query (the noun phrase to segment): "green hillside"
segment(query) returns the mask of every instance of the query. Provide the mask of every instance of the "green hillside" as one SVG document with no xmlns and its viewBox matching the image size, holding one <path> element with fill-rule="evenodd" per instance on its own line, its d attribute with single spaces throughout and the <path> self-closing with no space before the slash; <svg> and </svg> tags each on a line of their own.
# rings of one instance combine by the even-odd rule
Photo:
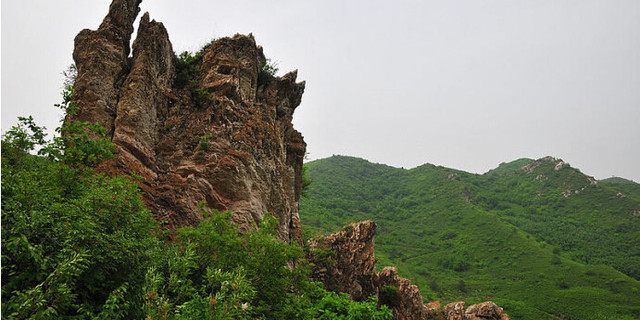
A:
<svg viewBox="0 0 640 320">
<path fill-rule="evenodd" d="M 640 202 L 630 197 L 620 197 L 615 189 L 598 184 L 594 179 L 558 160 L 547 158 L 538 160 L 522 159 L 507 163 L 481 176 L 428 164 L 408 170 L 368 162 L 357 158 L 335 156 L 308 163 L 308 176 L 313 182 L 309 189 L 309 196 L 301 201 L 301 218 L 307 232 L 324 233 L 334 232 L 350 221 L 372 219 L 379 224 L 376 248 L 380 268 L 389 265 L 398 266 L 401 274 L 420 286 L 424 299 L 447 302 L 461 300 L 473 303 L 490 299 L 502 306 L 513 319 L 640 319 L 640 218 L 632 214 L 640 208 Z"/>
<path fill-rule="evenodd" d="M 525 158 L 520 159 L 506 163 L 505 162 L 501 163 L 498 167 L 488 171 L 486 174 L 491 175 L 504 175 L 513 173 L 529 163 L 534 161 L 533 159 Z"/>
<path fill-rule="evenodd" d="M 640 200 L 640 184 L 633 181 L 618 177 L 613 177 L 605 179 L 599 181 L 601 184 L 614 189 L 622 193 L 623 195 L 633 197 Z"/>
</svg>

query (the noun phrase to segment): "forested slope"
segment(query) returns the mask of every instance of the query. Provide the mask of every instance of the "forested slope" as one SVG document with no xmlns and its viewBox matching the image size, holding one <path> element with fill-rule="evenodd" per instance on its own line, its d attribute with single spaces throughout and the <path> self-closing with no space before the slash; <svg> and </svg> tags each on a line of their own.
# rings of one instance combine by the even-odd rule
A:
<svg viewBox="0 0 640 320">
<path fill-rule="evenodd" d="M 630 197 L 621 197 L 615 189 L 600 183 L 559 160 L 547 158 L 537 160 L 521 159 L 513 163 L 506 163 L 484 175 L 478 175 L 427 164 L 408 170 L 368 162 L 357 158 L 336 156 L 308 163 L 308 175 L 312 182 L 308 197 L 301 200 L 301 219 L 308 232 L 331 233 L 350 221 L 372 219 L 379 224 L 376 248 L 380 266 L 397 265 L 401 274 L 419 285 L 425 299 L 446 301 L 465 300 L 471 303 L 489 299 L 499 303 L 513 319 L 632 319 L 640 317 L 639 269 L 640 261 L 640 219 L 633 214 L 640 208 L 640 202 Z"/>
</svg>

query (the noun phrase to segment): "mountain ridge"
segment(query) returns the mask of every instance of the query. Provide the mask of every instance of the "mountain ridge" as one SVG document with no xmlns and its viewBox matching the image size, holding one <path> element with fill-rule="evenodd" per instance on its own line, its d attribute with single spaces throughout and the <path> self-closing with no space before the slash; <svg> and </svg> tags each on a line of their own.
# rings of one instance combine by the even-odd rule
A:
<svg viewBox="0 0 640 320">
<path fill-rule="evenodd" d="M 524 157 L 509 161 L 502 162 L 495 167 L 491 168 L 484 172 L 472 172 L 460 169 L 433 164 L 428 162 L 411 167 L 398 166 L 374 161 L 358 156 L 355 156 L 343 154 L 334 154 L 327 157 L 304 161 L 307 163 L 329 159 L 335 157 L 342 157 L 363 160 L 372 164 L 378 164 L 393 168 L 400 169 L 409 170 L 424 166 L 429 166 L 445 168 L 452 170 L 455 170 L 472 174 L 482 175 L 487 174 L 501 174 L 519 169 L 527 163 L 546 158 L 552 158 L 562 160 L 562 159 L 551 156 L 546 156 L 536 159 Z M 612 176 L 608 178 L 598 179 L 598 181 L 604 181 L 609 183 L 632 184 L 639 184 L 639 183 L 631 179 L 616 176 Z"/>
<path fill-rule="evenodd" d="M 554 319 L 561 315 L 568 318 L 582 319 L 602 312 L 602 319 L 633 318 L 640 317 L 640 310 L 634 307 L 640 300 L 638 281 L 605 264 L 612 265 L 630 275 L 637 275 L 636 260 L 640 227 L 633 211 L 640 209 L 640 203 L 629 197 L 621 199 L 613 189 L 582 173 L 561 160 L 550 157 L 529 161 L 519 169 L 502 175 L 486 173 L 481 175 L 427 164 L 411 169 L 402 169 L 376 164 L 357 158 L 337 156 L 306 163 L 312 182 L 308 197 L 301 200 L 301 215 L 307 232 L 333 232 L 349 221 L 372 219 L 378 223 L 377 254 L 382 265 L 396 265 L 402 275 L 420 286 L 423 296 L 428 300 L 454 301 L 459 299 L 473 302 L 489 299 L 498 303 L 513 319 Z M 599 301 L 588 306 L 577 297 L 586 294 Z M 526 292 L 537 285 L 539 293 L 529 295 L 517 292 Z M 587 209 L 579 209 L 585 200 L 595 204 Z M 601 301 L 616 301 L 615 308 L 603 305 Z M 626 292 L 627 298 L 621 297 L 617 292 Z M 541 298 L 545 294 L 559 300 Z"/>
</svg>

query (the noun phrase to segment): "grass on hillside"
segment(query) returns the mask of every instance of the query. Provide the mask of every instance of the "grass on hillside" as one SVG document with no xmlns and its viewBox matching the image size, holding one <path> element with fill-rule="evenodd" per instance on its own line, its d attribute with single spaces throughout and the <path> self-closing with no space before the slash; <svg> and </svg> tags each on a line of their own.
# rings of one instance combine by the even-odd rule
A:
<svg viewBox="0 0 640 320">
<path fill-rule="evenodd" d="M 397 265 L 401 275 L 418 284 L 425 299 L 446 302 L 464 300 L 470 303 L 491 300 L 499 304 L 515 319 L 640 319 L 640 282 L 628 275 L 636 275 L 640 250 L 640 222 L 629 212 L 634 208 L 640 208 L 639 202 L 629 198 L 616 198 L 614 190 L 593 185 L 589 177 L 570 167 L 555 170 L 556 163 L 540 162 L 529 174 L 513 167 L 534 162 L 522 160 L 515 166 L 506 164 L 497 172 L 477 175 L 427 164 L 410 170 L 369 163 L 361 159 L 338 156 L 308 163 L 308 173 L 312 182 L 308 197 L 301 201 L 301 219 L 308 232 L 331 233 L 352 221 L 371 219 L 379 224 L 375 246 L 380 268 L 389 265 Z M 568 197 L 562 196 L 568 189 L 572 192 Z"/>
</svg>

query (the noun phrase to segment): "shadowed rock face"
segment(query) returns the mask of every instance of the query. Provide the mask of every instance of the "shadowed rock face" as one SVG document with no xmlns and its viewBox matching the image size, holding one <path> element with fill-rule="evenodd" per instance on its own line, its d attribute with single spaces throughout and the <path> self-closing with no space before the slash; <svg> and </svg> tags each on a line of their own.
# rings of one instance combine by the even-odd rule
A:
<svg viewBox="0 0 640 320">
<path fill-rule="evenodd" d="M 465 309 L 465 302 L 450 303 L 442 308 L 439 302 L 424 304 L 423 299 L 417 286 L 411 284 L 409 280 L 399 277 L 397 267 L 386 267 L 379 273 L 375 272 L 374 242 L 377 226 L 373 221 L 364 221 L 348 225 L 341 231 L 326 237 L 316 239 L 311 242 L 311 249 L 331 249 L 333 253 L 332 259 L 334 263 L 327 263 L 313 258 L 315 265 L 312 276 L 315 280 L 323 282 L 327 290 L 348 293 L 353 300 L 363 300 L 370 295 L 378 295 L 380 303 L 390 300 L 390 304 L 395 320 L 419 320 L 426 319 L 449 320 L 509 320 L 507 314 L 493 302 L 486 302 L 470 306 Z M 389 291 L 383 293 L 387 287 L 393 287 L 392 293 L 395 297 L 389 297 Z"/>
<path fill-rule="evenodd" d="M 294 110 L 300 104 L 305 82 L 296 83 L 296 72 L 259 82 L 259 72 L 266 59 L 252 36 L 239 35 L 214 41 L 204 49 L 202 57 L 193 63 L 194 72 L 186 79 L 179 79 L 180 67 L 163 24 L 150 19 L 148 12 L 142 17 L 133 46 L 133 56 L 129 57 L 129 43 L 141 0 L 114 0 L 104 21 L 96 31 L 82 30 L 75 39 L 74 59 L 79 73 L 74 86 L 78 113 L 67 116 L 66 121 L 74 120 L 96 122 L 105 127 L 117 149 L 116 159 L 103 165 L 102 170 L 118 173 L 135 173 L 142 177 L 140 184 L 147 205 L 159 220 L 168 221 L 171 226 L 195 225 L 201 220 L 198 204 L 204 201 L 209 208 L 232 211 L 233 219 L 244 230 L 253 229 L 264 214 L 269 213 L 279 218 L 281 239 L 300 241 L 301 235 L 298 207 L 302 184 L 302 163 L 306 148 L 302 135 L 294 129 L 291 122 Z"/>
</svg>

